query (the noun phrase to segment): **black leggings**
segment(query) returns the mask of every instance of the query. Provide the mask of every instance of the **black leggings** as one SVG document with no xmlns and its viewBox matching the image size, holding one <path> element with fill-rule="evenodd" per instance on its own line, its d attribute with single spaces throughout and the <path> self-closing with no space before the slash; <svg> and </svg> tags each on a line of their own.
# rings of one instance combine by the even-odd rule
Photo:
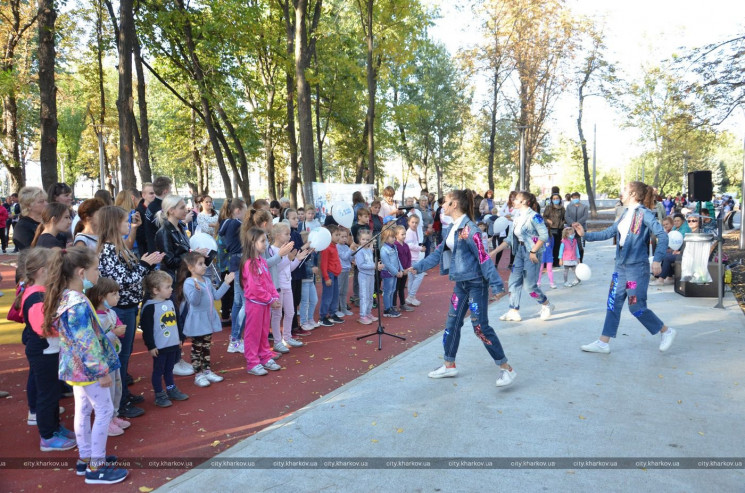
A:
<svg viewBox="0 0 745 493">
<path fill-rule="evenodd" d="M 230 320 L 234 296 L 234 286 L 237 281 L 234 281 L 230 286 L 228 290 L 221 299 L 221 318 L 225 320 Z M 221 273 L 221 280 L 223 281 L 229 272 L 225 271 L 226 272 Z"/>
<path fill-rule="evenodd" d="M 164 350 L 159 350 L 158 356 L 153 357 L 152 383 L 155 393 L 163 392 L 162 384 L 165 379 L 166 387 L 170 387 L 175 385 L 173 373 L 173 368 L 180 358 L 180 351 L 177 345 L 175 349 L 171 348 Z"/>
<path fill-rule="evenodd" d="M 403 277 L 397 278 L 396 287 L 393 298 L 393 306 L 396 306 L 396 296 L 397 294 L 400 302 L 399 304 L 402 308 L 404 306 L 406 298 L 406 287 L 408 276 L 404 275 Z"/>
</svg>

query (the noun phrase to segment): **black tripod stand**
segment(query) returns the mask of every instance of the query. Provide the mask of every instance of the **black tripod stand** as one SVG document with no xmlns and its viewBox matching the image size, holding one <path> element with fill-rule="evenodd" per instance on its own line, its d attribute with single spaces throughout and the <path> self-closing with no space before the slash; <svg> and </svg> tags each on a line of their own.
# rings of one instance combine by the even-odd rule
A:
<svg viewBox="0 0 745 493">
<path fill-rule="evenodd" d="M 359 247 L 357 251 L 352 254 L 355 255 L 361 249 L 373 242 L 373 258 L 375 266 L 374 294 L 376 295 L 377 303 L 378 318 L 377 322 L 378 326 L 376 331 L 356 338 L 358 340 L 364 339 L 376 335 L 378 336 L 378 350 L 382 350 L 382 336 L 385 335 L 402 340 L 407 338 L 386 332 L 382 322 L 382 314 L 381 307 L 383 304 L 382 294 L 379 288 L 380 282 L 379 272 L 377 266 L 380 259 L 380 253 L 376 240 L 382 235 L 383 231 L 394 227 L 397 225 L 396 221 L 391 221 L 383 227 L 380 233 L 374 236 L 367 242 Z"/>
</svg>

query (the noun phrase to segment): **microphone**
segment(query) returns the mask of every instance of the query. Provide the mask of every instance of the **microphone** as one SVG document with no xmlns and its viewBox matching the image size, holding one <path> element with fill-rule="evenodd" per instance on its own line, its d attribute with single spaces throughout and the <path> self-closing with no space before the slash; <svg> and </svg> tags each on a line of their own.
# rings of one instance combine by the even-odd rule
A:
<svg viewBox="0 0 745 493">
<path fill-rule="evenodd" d="M 399 210 L 407 210 L 405 211 L 411 210 L 415 208 L 415 206 L 400 206 L 396 208 Z"/>
</svg>

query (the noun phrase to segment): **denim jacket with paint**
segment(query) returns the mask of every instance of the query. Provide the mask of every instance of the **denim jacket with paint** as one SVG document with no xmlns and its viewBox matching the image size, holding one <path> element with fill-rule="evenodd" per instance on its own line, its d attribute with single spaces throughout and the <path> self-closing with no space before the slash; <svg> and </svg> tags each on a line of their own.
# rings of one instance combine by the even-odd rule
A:
<svg viewBox="0 0 745 493">
<path fill-rule="evenodd" d="M 448 274 L 451 281 L 468 281 L 482 278 L 486 279 L 495 294 L 504 291 L 504 286 L 501 278 L 497 272 L 494 263 L 488 255 L 482 238 L 481 231 L 470 218 L 466 218 L 460 225 L 455 235 L 454 247 L 451 251 L 446 244 L 446 239 L 451 231 L 452 225 L 445 229 L 442 234 L 443 240 L 431 254 L 424 259 L 413 264 L 414 269 L 419 273 L 426 271 L 440 263 L 440 274 Z"/>
<path fill-rule="evenodd" d="M 616 222 L 601 232 L 585 232 L 585 240 L 590 241 L 599 241 L 608 239 L 616 236 L 618 240 L 616 247 L 616 264 L 622 265 L 648 262 L 648 248 L 650 232 L 657 237 L 657 246 L 654 253 L 654 262 L 661 262 L 668 246 L 668 236 L 661 224 L 657 220 L 656 213 L 640 205 L 633 212 L 634 216 L 631 221 L 628 233 L 623 247 L 620 246 L 620 235 L 618 231 L 618 225 L 629 212 L 627 208 Z"/>
<path fill-rule="evenodd" d="M 522 222 L 519 231 L 514 230 L 515 225 L 518 221 L 514 218 L 510 226 L 507 241 L 514 253 L 519 247 L 518 241 L 524 243 L 529 251 L 534 251 L 535 243 L 539 240 L 543 241 L 541 248 L 535 251 L 538 258 L 540 258 L 544 249 L 549 236 L 548 229 L 545 224 L 543 217 L 532 209 L 520 210 L 519 215 L 528 214 L 528 219 L 524 222 Z"/>
</svg>

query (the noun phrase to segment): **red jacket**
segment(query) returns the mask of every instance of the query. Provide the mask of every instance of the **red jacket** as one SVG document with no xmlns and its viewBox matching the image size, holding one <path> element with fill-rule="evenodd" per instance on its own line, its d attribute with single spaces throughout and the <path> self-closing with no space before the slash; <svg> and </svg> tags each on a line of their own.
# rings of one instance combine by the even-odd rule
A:
<svg viewBox="0 0 745 493">
<path fill-rule="evenodd" d="M 5 228 L 8 220 L 9 216 L 8 210 L 4 207 L 0 205 L 0 228 Z"/>
<path fill-rule="evenodd" d="M 341 265 L 337 248 L 335 243 L 331 243 L 328 248 L 327 248 L 321 252 L 321 263 L 320 267 L 322 276 L 324 280 L 329 280 L 329 272 L 337 276 L 341 273 Z"/>
</svg>

